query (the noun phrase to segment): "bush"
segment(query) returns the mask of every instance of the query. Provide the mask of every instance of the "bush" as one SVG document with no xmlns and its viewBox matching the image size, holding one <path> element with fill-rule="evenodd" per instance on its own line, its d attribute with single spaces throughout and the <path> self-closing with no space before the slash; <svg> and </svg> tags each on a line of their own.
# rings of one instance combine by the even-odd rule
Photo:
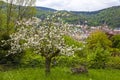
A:
<svg viewBox="0 0 120 80">
<path fill-rule="evenodd" d="M 82 58 L 80 58 L 77 56 L 60 56 L 57 61 L 57 66 L 66 67 L 74 67 L 82 65 L 87 65 L 87 63 L 86 59 Z"/>
<path fill-rule="evenodd" d="M 88 37 L 86 46 L 88 50 L 86 50 L 88 57 L 87 58 L 90 63 L 90 67 L 93 68 L 105 68 L 106 66 L 106 64 L 111 54 L 111 48 L 110 48 L 112 44 L 112 42 L 110 41 L 105 33 L 101 31 L 96 31 L 92 33 L 90 33 L 92 34 Z"/>
<path fill-rule="evenodd" d="M 112 42 L 112 48 L 113 48 L 112 52 L 112 56 L 120 56 L 120 34 L 112 36 L 111 40 Z"/>
<path fill-rule="evenodd" d="M 0 64 L 5 64 L 7 59 L 6 60 L 6 56 L 8 53 L 8 49 L 9 51 L 11 47 L 9 43 L 4 44 L 6 43 L 2 41 L 5 40 L 11 39 L 10 38 L 8 34 L 9 33 L 3 32 L 1 32 L 0 35 Z M 3 46 L 2 47 L 2 45 L 3 45 Z"/>
<path fill-rule="evenodd" d="M 114 35 L 111 39 L 112 43 L 112 47 L 115 48 L 120 48 L 120 34 L 118 35 Z"/>
<path fill-rule="evenodd" d="M 32 50 L 33 49 L 26 49 L 24 52 L 23 56 L 21 57 L 20 66 L 25 67 L 43 67 L 44 63 L 44 58 L 42 58 L 39 54 L 35 54 Z"/>
<path fill-rule="evenodd" d="M 106 63 L 107 68 L 120 69 L 120 57 L 118 56 L 114 57 L 110 57 L 109 61 Z"/>
<path fill-rule="evenodd" d="M 109 51 L 105 50 L 101 48 L 98 48 L 95 50 L 96 51 L 88 55 L 89 67 L 92 68 L 105 68 L 106 66 L 107 61 L 108 62 L 110 55 Z"/>
<path fill-rule="evenodd" d="M 65 43 L 70 46 L 78 47 L 78 48 L 83 46 L 82 43 L 76 40 L 69 36 L 64 36 Z"/>
</svg>

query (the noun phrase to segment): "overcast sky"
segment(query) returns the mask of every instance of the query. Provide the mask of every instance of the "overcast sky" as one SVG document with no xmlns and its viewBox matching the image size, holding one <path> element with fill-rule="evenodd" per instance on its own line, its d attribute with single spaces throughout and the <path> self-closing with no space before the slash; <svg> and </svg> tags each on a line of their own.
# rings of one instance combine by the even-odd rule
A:
<svg viewBox="0 0 120 80">
<path fill-rule="evenodd" d="M 47 7 L 59 10 L 63 10 L 74 11 L 93 11 L 102 9 L 113 6 L 117 6 L 120 5 L 120 0 L 37 0 L 36 5 L 38 6 Z"/>
</svg>

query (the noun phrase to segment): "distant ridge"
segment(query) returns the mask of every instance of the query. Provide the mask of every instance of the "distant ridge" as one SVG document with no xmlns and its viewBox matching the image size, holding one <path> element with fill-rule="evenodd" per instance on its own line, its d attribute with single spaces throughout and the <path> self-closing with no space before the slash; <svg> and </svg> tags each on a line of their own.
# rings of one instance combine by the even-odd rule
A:
<svg viewBox="0 0 120 80">
<path fill-rule="evenodd" d="M 43 7 L 39 7 L 37 6 L 36 8 L 37 10 L 48 11 L 54 12 L 58 10 L 56 10 L 51 8 Z"/>
</svg>

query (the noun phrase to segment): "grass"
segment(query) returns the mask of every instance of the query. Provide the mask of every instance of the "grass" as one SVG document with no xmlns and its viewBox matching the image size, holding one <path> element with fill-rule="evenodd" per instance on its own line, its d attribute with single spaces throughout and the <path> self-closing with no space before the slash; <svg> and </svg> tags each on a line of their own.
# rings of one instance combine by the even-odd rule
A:
<svg viewBox="0 0 120 80">
<path fill-rule="evenodd" d="M 45 76 L 44 69 L 36 68 L 29 68 L 23 69 L 23 68 L 11 70 L 12 71 L 0 72 L 0 80 L 120 80 L 120 70 L 97 70 L 93 69 L 89 70 L 89 73 L 87 74 L 72 74 L 68 68 L 60 68 L 56 67 L 58 68 L 54 68 L 51 70 L 51 74 L 47 76 Z"/>
</svg>

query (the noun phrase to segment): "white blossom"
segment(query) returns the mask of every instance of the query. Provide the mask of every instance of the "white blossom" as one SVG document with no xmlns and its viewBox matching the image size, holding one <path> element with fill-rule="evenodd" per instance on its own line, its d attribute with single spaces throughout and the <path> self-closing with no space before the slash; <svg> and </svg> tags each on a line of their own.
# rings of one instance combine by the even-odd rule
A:
<svg viewBox="0 0 120 80">
<path fill-rule="evenodd" d="M 67 24 L 62 23 L 64 22 L 60 22 L 60 25 L 58 20 L 58 24 L 53 21 L 54 22 L 50 21 L 49 22 L 47 21 L 51 19 L 52 18 L 49 18 L 48 16 L 47 20 L 41 23 L 45 25 L 39 25 L 39 28 L 38 25 L 38 24 L 42 22 L 36 23 L 34 20 L 34 26 L 32 23 L 32 22 L 29 24 L 27 24 L 31 21 L 29 20 L 25 22 L 25 21 L 18 22 L 20 26 L 15 33 L 14 33 L 10 35 L 11 39 L 7 42 L 10 42 L 11 44 L 11 50 L 7 51 L 10 53 L 8 54 L 13 54 L 18 53 L 27 48 L 33 48 L 35 52 L 35 53 L 44 54 L 51 54 L 56 52 L 54 51 L 60 50 L 60 53 L 63 54 L 67 55 L 69 56 L 74 54 L 74 50 L 72 46 L 69 46 L 65 44 L 63 36 L 66 35 L 66 31 L 67 33 L 70 29 L 69 30 L 69 25 Z M 53 20 L 57 14 L 55 14 L 56 15 L 52 17 Z M 27 26 L 30 25 L 31 25 L 33 26 Z M 58 14 L 59 16 L 60 14 L 60 13 Z M 60 18 L 57 19 L 60 20 Z M 35 26 L 36 24 L 37 26 Z"/>
</svg>

